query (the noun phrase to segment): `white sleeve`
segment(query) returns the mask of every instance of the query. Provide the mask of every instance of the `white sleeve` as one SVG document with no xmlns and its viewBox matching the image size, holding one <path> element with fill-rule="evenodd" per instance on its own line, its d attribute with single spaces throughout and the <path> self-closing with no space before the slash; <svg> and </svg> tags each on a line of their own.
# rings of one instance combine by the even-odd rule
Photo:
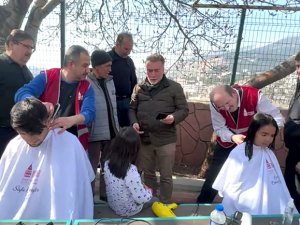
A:
<svg viewBox="0 0 300 225">
<path fill-rule="evenodd" d="M 137 170 L 136 166 L 132 165 L 131 165 L 124 180 L 127 186 L 127 187 L 131 193 L 134 200 L 137 204 L 143 204 L 147 202 L 152 198 L 152 194 L 150 190 L 146 189 L 142 183 L 141 178 Z"/>
<path fill-rule="evenodd" d="M 210 108 L 212 124 L 214 132 L 220 137 L 223 142 L 232 142 L 231 139 L 231 137 L 234 133 L 230 131 L 226 124 L 225 118 L 216 110 L 214 106 L 210 103 Z"/>
<path fill-rule="evenodd" d="M 257 112 L 265 113 L 269 114 L 274 118 L 277 123 L 277 124 L 279 127 L 283 127 L 285 122 L 285 120 L 281 113 L 280 112 L 279 108 L 272 104 L 272 102 L 264 95 L 260 92 L 259 93 L 259 97 L 257 107 Z"/>
</svg>

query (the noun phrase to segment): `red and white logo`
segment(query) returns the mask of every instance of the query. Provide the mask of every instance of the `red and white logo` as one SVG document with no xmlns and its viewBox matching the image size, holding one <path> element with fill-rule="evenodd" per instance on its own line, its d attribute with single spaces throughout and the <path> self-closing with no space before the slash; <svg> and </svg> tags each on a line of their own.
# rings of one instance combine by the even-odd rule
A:
<svg viewBox="0 0 300 225">
<path fill-rule="evenodd" d="M 266 159 L 266 166 L 268 170 L 270 170 L 274 168 L 272 163 L 270 162 Z"/>
<path fill-rule="evenodd" d="M 32 164 L 30 164 L 27 169 L 26 169 L 24 173 L 24 177 L 28 178 L 31 177 L 32 173 Z"/>
</svg>

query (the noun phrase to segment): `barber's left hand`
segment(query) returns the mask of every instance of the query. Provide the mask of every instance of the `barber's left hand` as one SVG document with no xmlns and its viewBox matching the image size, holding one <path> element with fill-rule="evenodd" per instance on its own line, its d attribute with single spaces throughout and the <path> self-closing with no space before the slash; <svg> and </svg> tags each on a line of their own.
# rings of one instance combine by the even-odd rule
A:
<svg viewBox="0 0 300 225">
<path fill-rule="evenodd" d="M 51 129 L 60 128 L 61 128 L 58 133 L 59 134 L 63 133 L 65 130 L 71 127 L 75 124 L 77 123 L 75 122 L 74 124 L 73 117 L 60 117 L 56 119 L 55 119 L 51 122 L 50 127 Z"/>
<path fill-rule="evenodd" d="M 172 124 L 174 121 L 175 120 L 173 115 L 171 114 L 169 114 L 166 118 L 159 120 L 163 123 L 168 124 Z"/>
</svg>

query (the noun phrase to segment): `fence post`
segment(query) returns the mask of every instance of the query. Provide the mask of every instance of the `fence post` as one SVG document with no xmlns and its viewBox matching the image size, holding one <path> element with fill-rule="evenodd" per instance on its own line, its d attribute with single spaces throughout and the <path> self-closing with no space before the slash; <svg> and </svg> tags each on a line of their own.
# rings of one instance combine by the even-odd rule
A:
<svg viewBox="0 0 300 225">
<path fill-rule="evenodd" d="M 64 59 L 65 51 L 65 0 L 61 0 L 60 9 L 60 37 L 61 49 L 60 56 L 61 62 L 61 66 L 62 68 Z"/>
<path fill-rule="evenodd" d="M 232 70 L 232 74 L 230 84 L 231 85 L 235 83 L 236 74 L 238 62 L 240 50 L 240 47 L 242 40 L 243 31 L 245 19 L 246 14 L 246 10 L 247 9 L 243 8 L 240 20 L 240 24 L 239 28 L 237 41 L 235 53 L 234 57 L 234 61 Z"/>
</svg>

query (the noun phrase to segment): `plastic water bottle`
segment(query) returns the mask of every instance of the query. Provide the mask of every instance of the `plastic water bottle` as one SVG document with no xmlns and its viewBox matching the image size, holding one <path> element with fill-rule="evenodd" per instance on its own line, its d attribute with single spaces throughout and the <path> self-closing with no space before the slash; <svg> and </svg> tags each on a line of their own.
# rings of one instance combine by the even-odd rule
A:
<svg viewBox="0 0 300 225">
<path fill-rule="evenodd" d="M 291 225 L 293 220 L 293 216 L 294 204 L 294 200 L 291 198 L 290 198 L 286 207 L 283 214 L 282 221 L 282 225 Z"/>
<path fill-rule="evenodd" d="M 218 204 L 214 207 L 216 208 L 211 212 L 210 217 L 210 225 L 224 225 L 226 221 L 226 216 L 223 210 L 224 210 L 223 206 L 222 204 Z"/>
</svg>

